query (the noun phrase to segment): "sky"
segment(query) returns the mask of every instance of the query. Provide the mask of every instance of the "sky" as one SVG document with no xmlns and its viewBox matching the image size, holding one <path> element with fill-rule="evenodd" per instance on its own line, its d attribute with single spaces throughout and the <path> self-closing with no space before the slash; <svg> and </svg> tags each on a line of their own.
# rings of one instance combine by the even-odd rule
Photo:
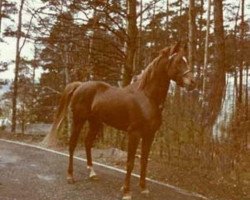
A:
<svg viewBox="0 0 250 200">
<path fill-rule="evenodd" d="M 5 43 L 0 43 L 0 61 L 5 62 L 10 62 L 15 60 L 16 52 L 16 39 L 11 38 L 7 38 L 5 37 L 4 39 Z M 34 44 L 28 41 L 29 42 L 26 42 L 21 53 L 21 56 L 23 56 L 31 60 L 34 56 Z M 8 70 L 4 72 L 0 72 L 0 79 L 7 79 L 12 80 L 14 77 L 14 64 L 10 64 Z M 32 7 L 37 8 L 35 7 L 40 7 L 42 4 L 40 0 L 26 0 L 27 3 Z M 15 25 L 9 20 L 6 19 L 2 20 L 2 30 L 6 27 L 10 25 L 13 27 Z M 23 19 L 23 23 L 31 21 L 30 20 L 30 15 L 28 15 L 24 10 Z M 17 14 L 13 19 L 14 19 L 16 24 L 18 18 Z M 20 1 L 21 0 L 10 0 L 13 2 L 17 2 L 19 5 Z M 21 39 L 21 46 L 23 42 L 23 39 Z M 0 37 L 2 37 L 2 33 L 0 33 Z M 37 71 L 41 72 L 41 69 Z M 38 75 L 40 74 L 39 72 Z"/>
<path fill-rule="evenodd" d="M 15 60 L 15 55 L 16 41 L 17 40 L 8 38 L 4 38 L 5 42 L 6 43 L 0 43 L 0 61 L 5 62 L 9 62 Z M 25 44 L 23 49 L 21 55 L 27 57 L 25 58 L 32 59 L 34 56 L 34 46 L 32 43 L 28 42 L 29 43 Z M 14 64 L 11 64 L 8 70 L 4 72 L 0 72 L 0 79 L 13 79 L 14 75 Z M 26 4 L 27 3 L 32 7 L 39 7 L 44 4 L 42 4 L 39 0 L 26 0 Z M 2 20 L 2 29 L 11 24 L 9 20 Z M 246 19 L 250 18 L 250 6 L 249 6 L 245 8 L 246 15 Z M 30 16 L 26 14 L 24 14 L 23 18 L 23 22 L 28 21 L 30 20 Z M 38 71 L 37 73 L 38 77 L 39 79 L 39 75 L 43 71 L 39 70 Z M 234 2 L 235 4 L 235 0 L 226 0 L 226 2 Z M 20 0 L 11 0 L 13 1 L 20 2 Z M 17 20 L 17 16 L 16 14 L 16 19 L 14 20 Z M 1 34 L 0 32 L 0 38 L 2 35 Z M 175 0 L 169 0 L 171 1 L 169 2 L 173 1 Z M 163 1 L 166 2 L 166 0 Z"/>
</svg>

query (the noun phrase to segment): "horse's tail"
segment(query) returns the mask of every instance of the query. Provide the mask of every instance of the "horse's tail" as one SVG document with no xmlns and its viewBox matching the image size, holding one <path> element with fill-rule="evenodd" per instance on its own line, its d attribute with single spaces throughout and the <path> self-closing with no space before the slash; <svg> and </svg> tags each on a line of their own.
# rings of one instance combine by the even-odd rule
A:
<svg viewBox="0 0 250 200">
<path fill-rule="evenodd" d="M 58 109 L 53 123 L 52 126 L 50 133 L 48 133 L 42 142 L 42 145 L 48 147 L 57 145 L 57 131 L 61 124 L 67 112 L 67 109 L 71 101 L 71 98 L 74 92 L 82 83 L 80 82 L 73 82 L 69 84 L 68 84 L 65 89 L 62 95 Z"/>
</svg>

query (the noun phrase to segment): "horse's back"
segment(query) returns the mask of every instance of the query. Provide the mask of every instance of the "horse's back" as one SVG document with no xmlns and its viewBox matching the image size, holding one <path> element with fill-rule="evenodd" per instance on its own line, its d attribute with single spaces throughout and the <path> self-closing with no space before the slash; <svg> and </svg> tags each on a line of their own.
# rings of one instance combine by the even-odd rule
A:
<svg viewBox="0 0 250 200">
<path fill-rule="evenodd" d="M 104 82 L 98 81 L 89 81 L 87 82 L 83 82 L 74 92 L 71 103 L 72 111 L 75 112 L 81 112 L 85 111 L 86 112 L 90 112 L 91 110 L 91 105 L 93 101 L 93 100 L 98 92 L 107 90 L 110 86 L 111 87 L 110 85 Z"/>
</svg>

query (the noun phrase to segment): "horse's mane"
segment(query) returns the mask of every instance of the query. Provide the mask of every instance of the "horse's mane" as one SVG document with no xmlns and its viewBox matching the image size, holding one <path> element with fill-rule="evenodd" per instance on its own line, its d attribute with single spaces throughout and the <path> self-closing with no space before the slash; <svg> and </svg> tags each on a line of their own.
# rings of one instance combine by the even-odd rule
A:
<svg viewBox="0 0 250 200">
<path fill-rule="evenodd" d="M 142 73 L 137 76 L 137 80 L 139 83 L 139 89 L 143 89 L 148 81 L 152 78 L 154 74 L 157 70 L 158 69 L 157 67 L 159 62 L 163 55 L 168 57 L 170 52 L 170 47 L 165 47 L 167 48 L 162 49 L 157 57 L 149 64 L 148 65 L 142 72 Z"/>
</svg>

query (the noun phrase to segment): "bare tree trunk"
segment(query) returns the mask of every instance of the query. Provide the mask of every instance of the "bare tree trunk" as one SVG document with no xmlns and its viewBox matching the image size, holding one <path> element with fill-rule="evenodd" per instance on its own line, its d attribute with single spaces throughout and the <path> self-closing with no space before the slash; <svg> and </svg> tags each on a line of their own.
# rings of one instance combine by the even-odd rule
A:
<svg viewBox="0 0 250 200">
<path fill-rule="evenodd" d="M 22 14 L 24 2 L 24 0 L 21 0 L 21 1 L 18 18 L 18 24 L 16 45 L 16 52 L 15 69 L 14 86 L 13 90 L 12 105 L 12 123 L 11 132 L 16 132 L 16 119 L 17 105 L 18 87 L 18 78 L 19 74 L 20 56 L 20 41 L 21 37 L 22 21 Z"/>
<path fill-rule="evenodd" d="M 201 80 L 201 72 L 202 60 L 202 56 L 197 54 L 199 53 L 197 52 L 201 52 L 202 49 L 203 37 L 202 31 L 203 27 L 203 16 L 204 4 L 204 0 L 200 0 L 200 11 L 199 20 L 199 24 L 198 25 L 200 26 L 196 29 L 199 29 L 199 35 L 197 35 L 197 45 L 198 51 L 196 48 L 196 56 L 195 60 L 196 58 L 197 70 L 197 76 L 199 83 Z"/>
<path fill-rule="evenodd" d="M 65 44 L 64 48 L 64 52 L 62 54 L 63 58 L 61 59 L 64 60 L 64 71 L 65 83 L 65 87 L 70 83 L 69 66 L 69 53 L 70 49 L 68 45 L 70 44 Z M 71 133 L 71 124 L 70 111 L 71 111 L 69 107 L 67 113 L 66 118 L 67 136 L 70 137 Z"/>
<path fill-rule="evenodd" d="M 239 16 L 240 6 L 240 0 L 239 2 L 238 9 L 236 13 L 235 21 L 234 30 L 234 43 L 235 49 L 234 53 L 235 59 L 235 61 L 238 56 L 237 51 L 237 25 Z M 237 68 L 235 68 L 234 75 L 234 85 L 237 98 L 237 102 L 238 100 L 238 75 Z M 238 63 L 236 62 L 233 64 L 237 65 Z"/>
<path fill-rule="evenodd" d="M 248 85 L 248 81 L 249 75 L 248 76 L 249 71 L 249 67 L 247 62 L 246 69 L 246 80 L 245 95 L 245 112 L 246 122 L 248 119 L 248 108 L 249 110 L 248 105 L 249 107 L 248 98 L 248 92 L 249 94 L 248 89 L 249 89 Z"/>
<path fill-rule="evenodd" d="M 155 0 L 154 0 L 153 4 L 152 19 L 153 23 L 152 23 L 150 39 L 151 40 L 150 51 L 150 60 L 152 60 L 154 56 L 153 53 L 154 55 L 154 51 L 156 48 L 156 41 L 157 31 L 155 27 L 155 23 L 156 7 Z"/>
<path fill-rule="evenodd" d="M 20 118 L 21 125 L 21 134 L 24 134 L 25 132 L 25 126 L 26 122 L 25 117 L 25 106 L 23 102 L 21 105 L 21 110 L 22 114 L 21 112 L 20 116 L 21 120 Z M 24 98 L 25 100 L 25 97 Z"/>
<path fill-rule="evenodd" d="M 225 48 L 224 32 L 223 19 L 223 0 L 218 0 L 214 1 L 214 31 L 215 41 L 214 50 L 215 48 L 214 55 L 214 66 L 215 66 L 214 70 L 213 75 L 211 78 L 211 91 L 209 95 L 208 102 L 209 109 L 208 107 L 210 114 L 208 119 L 208 123 L 211 127 L 215 121 L 219 113 L 221 108 L 225 85 Z"/>
<path fill-rule="evenodd" d="M 2 21 L 2 4 L 3 6 L 2 0 L 0 0 L 0 32 L 1 34 Z"/>
<path fill-rule="evenodd" d="M 87 78 L 88 80 L 92 80 L 93 78 L 94 73 L 93 72 L 93 66 L 92 59 L 93 49 L 94 39 L 96 31 L 97 24 L 99 20 L 99 14 L 95 8 L 93 15 L 93 19 L 92 32 L 90 38 L 88 52 L 87 63 L 88 71 L 88 75 L 87 73 L 88 77 Z"/>
<path fill-rule="evenodd" d="M 138 39 L 139 42 L 138 43 L 137 60 L 136 65 L 141 67 L 142 63 L 141 63 L 142 47 L 142 28 L 143 16 L 142 18 L 143 14 L 142 15 L 143 7 L 143 2 L 144 1 L 140 0 L 140 12 L 141 14 L 139 20 L 139 24 Z"/>
<path fill-rule="evenodd" d="M 136 7 L 137 1 L 135 0 L 127 0 L 127 6 L 128 12 L 127 17 L 128 15 L 127 36 L 127 44 L 126 63 L 124 68 L 123 81 L 122 85 L 125 86 L 129 84 L 132 78 L 133 72 L 135 68 L 134 64 L 137 47 L 137 35 L 138 31 L 136 22 L 137 20 Z"/>
<path fill-rule="evenodd" d="M 188 47 L 189 51 L 189 64 L 192 69 L 193 69 L 194 65 L 195 55 L 195 47 L 196 49 L 195 40 L 195 0 L 189 0 L 189 37 L 189 43 Z"/>
<path fill-rule="evenodd" d="M 166 5 L 166 14 L 167 12 L 166 17 L 166 35 L 167 33 L 166 38 L 166 45 L 170 45 L 168 44 L 169 42 L 169 0 L 167 0 Z"/>
<path fill-rule="evenodd" d="M 238 103 L 241 104 L 242 104 L 243 94 L 243 70 L 244 54 L 244 8 L 245 0 L 241 0 L 241 17 L 240 34 L 240 54 L 239 59 L 240 57 L 239 74 L 239 86 Z"/>
<path fill-rule="evenodd" d="M 183 2 L 184 1 L 180 0 L 180 5 L 179 16 L 183 15 L 182 14 L 182 11 L 183 7 L 182 6 Z"/>
<path fill-rule="evenodd" d="M 202 90 L 203 98 L 205 97 L 206 83 L 206 76 L 207 76 L 206 72 L 208 61 L 208 53 L 209 39 L 210 27 L 211 5 L 211 0 L 208 0 L 208 5 L 207 16 L 206 33 L 205 43 L 204 58 L 203 75 L 203 86 Z"/>
</svg>

